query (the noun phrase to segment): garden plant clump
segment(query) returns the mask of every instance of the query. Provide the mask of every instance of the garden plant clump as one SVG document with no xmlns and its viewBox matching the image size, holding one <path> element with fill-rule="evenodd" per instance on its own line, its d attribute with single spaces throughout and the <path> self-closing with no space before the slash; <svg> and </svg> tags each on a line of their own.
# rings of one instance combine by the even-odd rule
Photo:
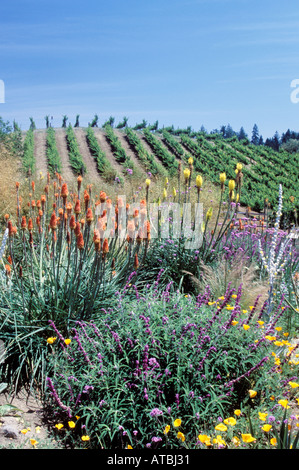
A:
<svg viewBox="0 0 299 470">
<path fill-rule="evenodd" d="M 15 184 L 17 208 L 15 215 L 5 214 L 1 247 L 1 286 L 0 333 L 6 352 L 1 364 L 1 382 L 10 383 L 16 388 L 25 384 L 39 388 L 49 411 L 51 432 L 69 448 L 195 448 L 296 448 L 299 434 L 298 391 L 298 255 L 295 238 L 280 223 L 284 187 L 277 187 L 278 204 L 277 217 L 273 228 L 262 219 L 240 218 L 239 209 L 244 176 L 242 163 L 236 165 L 234 178 L 228 179 L 223 171 L 219 177 L 218 200 L 203 208 L 202 218 L 198 218 L 198 213 L 181 209 L 207 201 L 205 182 L 200 174 L 194 175 L 193 158 L 189 157 L 184 168 L 178 163 L 170 184 L 166 176 L 161 192 L 154 201 L 157 209 L 155 221 L 150 210 L 155 180 L 150 173 L 143 186 L 134 191 L 130 200 L 101 191 L 94 192 L 92 185 L 83 186 L 85 179 L 78 175 L 76 186 L 70 187 L 57 172 L 36 184 L 29 174 L 27 202 L 20 195 L 20 183 Z M 85 173 L 69 126 L 68 135 L 69 143 L 80 167 L 78 171 Z M 201 242 L 192 244 L 194 233 Z M 178 226 L 187 230 L 177 232 Z"/>
</svg>

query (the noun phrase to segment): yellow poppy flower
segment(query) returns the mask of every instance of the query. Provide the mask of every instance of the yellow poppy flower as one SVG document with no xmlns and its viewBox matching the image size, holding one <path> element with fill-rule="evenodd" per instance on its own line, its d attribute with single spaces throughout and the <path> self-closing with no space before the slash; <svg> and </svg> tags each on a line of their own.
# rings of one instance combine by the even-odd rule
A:
<svg viewBox="0 0 299 470">
<path fill-rule="evenodd" d="M 39 442 L 34 439 L 30 439 L 30 442 L 33 447 L 36 447 L 36 443 L 37 445 L 38 443 Z"/>
<path fill-rule="evenodd" d="M 182 432 L 178 432 L 177 437 L 177 438 L 182 440 L 183 443 L 185 441 L 185 437 L 183 433 Z"/>
<path fill-rule="evenodd" d="M 54 426 L 59 430 L 63 428 L 65 426 L 61 423 L 59 423 Z"/>
<path fill-rule="evenodd" d="M 127 447 L 127 449 L 133 449 L 131 445 L 128 444 Z"/>
<path fill-rule="evenodd" d="M 272 426 L 270 424 L 267 424 L 263 425 L 262 429 L 266 432 L 269 432 L 271 430 Z"/>
<path fill-rule="evenodd" d="M 234 326 L 238 324 L 238 321 L 234 320 L 230 323 Z"/>
<path fill-rule="evenodd" d="M 181 419 L 176 419 L 173 424 L 175 428 L 176 427 L 179 427 L 181 424 Z"/>
<path fill-rule="evenodd" d="M 284 399 L 280 400 L 279 399 L 278 404 L 279 404 L 284 408 L 289 409 L 287 408 L 291 408 L 288 406 L 288 400 L 282 400 Z"/>
<path fill-rule="evenodd" d="M 299 384 L 295 382 L 291 382 L 290 380 L 289 385 L 292 387 L 290 388 L 295 388 L 299 387 Z"/>
<path fill-rule="evenodd" d="M 246 324 L 244 324 L 243 327 L 244 330 L 246 330 L 250 329 L 250 326 Z"/>
<path fill-rule="evenodd" d="M 68 424 L 70 428 L 74 428 L 75 426 L 75 422 L 71 421 L 69 421 Z"/>
<path fill-rule="evenodd" d="M 240 409 L 236 409 L 234 412 L 235 415 L 240 416 L 241 414 L 241 410 Z"/>
<path fill-rule="evenodd" d="M 259 415 L 259 419 L 263 421 L 265 421 L 267 416 L 268 416 L 268 413 L 264 413 L 260 412 L 258 413 Z"/>
<path fill-rule="evenodd" d="M 69 345 L 71 343 L 71 339 L 65 339 L 65 341 L 64 341 L 66 345 Z"/>
<path fill-rule="evenodd" d="M 254 398 L 257 394 L 257 391 L 251 389 L 248 391 L 250 398 Z"/>
<path fill-rule="evenodd" d="M 164 430 L 164 434 L 167 434 L 168 433 L 170 429 L 170 425 L 166 425 L 165 429 Z"/>
<path fill-rule="evenodd" d="M 275 446 L 276 444 L 277 446 L 277 440 L 274 436 L 274 438 L 271 438 L 270 441 L 271 445 Z"/>
<path fill-rule="evenodd" d="M 82 441 L 89 441 L 90 439 L 91 438 L 87 435 L 83 435 L 81 438 Z"/>
<path fill-rule="evenodd" d="M 239 438 L 236 436 L 235 435 L 232 439 L 232 443 L 236 446 L 238 446 L 236 447 L 240 446 L 241 442 Z"/>
<path fill-rule="evenodd" d="M 222 423 L 219 424 L 215 426 L 215 430 L 221 431 L 225 432 L 227 430 L 227 426 L 226 426 Z"/>
<path fill-rule="evenodd" d="M 58 338 L 54 337 L 50 337 L 47 339 L 47 343 L 49 344 L 53 344 L 56 340 Z"/>
<path fill-rule="evenodd" d="M 241 434 L 241 435 L 243 442 L 248 443 L 250 443 L 256 441 L 256 437 L 255 439 L 251 434 L 247 433 L 249 434 Z"/>
<path fill-rule="evenodd" d="M 213 439 L 213 443 L 216 444 L 226 446 L 226 443 L 221 436 L 222 435 L 217 435 L 217 437 Z"/>
<path fill-rule="evenodd" d="M 228 417 L 230 418 L 225 419 L 223 422 L 228 425 L 235 426 L 236 424 L 236 419 L 232 417 Z"/>
</svg>

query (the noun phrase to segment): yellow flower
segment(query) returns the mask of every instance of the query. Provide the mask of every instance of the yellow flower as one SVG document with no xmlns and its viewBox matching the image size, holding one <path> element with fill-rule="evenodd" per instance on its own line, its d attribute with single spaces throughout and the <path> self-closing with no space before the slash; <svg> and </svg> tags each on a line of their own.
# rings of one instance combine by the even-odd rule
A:
<svg viewBox="0 0 299 470">
<path fill-rule="evenodd" d="M 272 426 L 270 424 L 267 424 L 263 425 L 262 429 L 266 432 L 269 432 L 271 430 Z"/>
<path fill-rule="evenodd" d="M 22 429 L 20 432 L 25 435 L 28 431 L 28 429 Z"/>
<path fill-rule="evenodd" d="M 230 311 L 234 309 L 234 307 L 229 305 L 226 307 L 227 308 L 225 309 Z"/>
<path fill-rule="evenodd" d="M 71 343 L 71 339 L 65 339 L 65 341 L 64 341 L 66 345 L 70 344 Z"/>
<path fill-rule="evenodd" d="M 177 438 L 182 440 L 183 443 L 185 441 L 185 437 L 183 433 L 182 432 L 178 432 L 177 437 Z"/>
<path fill-rule="evenodd" d="M 82 441 L 89 441 L 90 439 L 91 438 L 87 435 L 83 435 L 81 438 Z"/>
<path fill-rule="evenodd" d="M 199 188 L 201 188 L 203 183 L 203 179 L 201 175 L 197 175 L 196 180 L 196 186 Z"/>
<path fill-rule="evenodd" d="M 290 380 L 289 385 L 292 387 L 290 388 L 294 388 L 299 387 L 299 384 L 295 382 L 291 382 Z"/>
<path fill-rule="evenodd" d="M 241 410 L 240 409 L 236 409 L 234 412 L 234 413 L 236 416 L 240 416 L 241 414 Z"/>
<path fill-rule="evenodd" d="M 250 398 L 254 398 L 257 394 L 257 391 L 251 389 L 248 391 Z"/>
<path fill-rule="evenodd" d="M 259 320 L 259 321 L 256 322 L 261 326 L 264 325 L 264 321 Z"/>
<path fill-rule="evenodd" d="M 206 219 L 208 222 L 211 218 L 213 213 L 213 209 L 211 208 L 209 208 L 206 215 Z"/>
<path fill-rule="evenodd" d="M 203 434 L 204 435 L 198 435 L 198 437 L 199 441 L 203 443 L 207 446 L 211 446 L 211 437 Z"/>
<path fill-rule="evenodd" d="M 59 430 L 63 428 L 65 426 L 61 423 L 59 423 L 54 426 Z"/>
<path fill-rule="evenodd" d="M 275 438 L 271 438 L 270 441 L 271 445 L 275 446 L 276 444 L 277 446 L 277 439 Z"/>
<path fill-rule="evenodd" d="M 248 313 L 248 310 L 243 309 L 242 311 L 244 315 L 245 314 Z"/>
<path fill-rule="evenodd" d="M 267 416 L 268 416 L 268 413 L 263 413 L 259 412 L 258 415 L 259 413 L 259 419 L 263 421 L 265 421 Z"/>
<path fill-rule="evenodd" d="M 47 339 L 47 343 L 49 344 L 53 344 L 56 340 L 58 338 L 54 337 L 50 337 Z"/>
<path fill-rule="evenodd" d="M 276 340 L 276 337 L 274 336 L 266 335 L 265 338 L 266 339 L 270 341 L 272 341 Z"/>
<path fill-rule="evenodd" d="M 165 429 L 164 430 L 164 434 L 167 434 L 168 433 L 170 429 L 170 425 L 166 425 Z"/>
<path fill-rule="evenodd" d="M 256 441 L 256 437 L 255 439 L 251 434 L 247 433 L 249 434 L 241 434 L 243 442 L 248 443 Z"/>
<path fill-rule="evenodd" d="M 243 166 L 241 163 L 237 163 L 236 168 L 238 171 L 241 171 Z"/>
<path fill-rule="evenodd" d="M 234 326 L 238 324 L 238 321 L 234 320 L 230 323 Z"/>
<path fill-rule="evenodd" d="M 175 187 L 173 187 L 173 197 L 175 198 L 177 193 Z"/>
<path fill-rule="evenodd" d="M 166 199 L 167 197 L 167 192 L 166 188 L 164 188 L 163 193 L 163 199 Z"/>
<path fill-rule="evenodd" d="M 127 449 L 133 449 L 133 447 L 132 446 L 128 444 L 127 447 Z"/>
<path fill-rule="evenodd" d="M 250 326 L 246 324 L 244 324 L 243 327 L 244 330 L 246 330 L 250 329 Z"/>
<path fill-rule="evenodd" d="M 76 424 L 74 423 L 76 422 L 70 421 L 69 420 L 68 424 L 70 428 L 74 428 Z"/>
<path fill-rule="evenodd" d="M 233 444 L 238 447 L 239 445 L 240 447 L 241 442 L 239 438 L 237 436 L 233 436 L 232 441 Z"/>
<path fill-rule="evenodd" d="M 41 428 L 38 426 L 35 428 L 35 432 L 37 433 L 40 433 Z"/>
<path fill-rule="evenodd" d="M 149 187 L 151 183 L 151 181 L 148 177 L 145 182 L 147 187 Z"/>
<path fill-rule="evenodd" d="M 282 400 L 284 399 L 280 400 L 279 399 L 278 404 L 279 404 L 284 408 L 289 409 L 287 408 L 291 408 L 288 406 L 288 400 Z"/>
<path fill-rule="evenodd" d="M 229 188 L 229 191 L 233 191 L 235 188 L 235 181 L 233 180 L 229 180 L 229 186 L 228 184 Z"/>
<path fill-rule="evenodd" d="M 190 175 L 190 170 L 187 168 L 186 168 L 183 173 L 184 173 L 185 181 L 188 182 Z"/>
<path fill-rule="evenodd" d="M 223 185 L 225 183 L 226 179 L 226 173 L 224 172 L 222 173 L 220 173 L 220 181 Z"/>
<path fill-rule="evenodd" d="M 33 447 L 36 447 L 36 443 L 37 445 L 38 443 L 39 442 L 34 439 L 30 439 L 30 442 Z"/>
<path fill-rule="evenodd" d="M 221 436 L 222 435 L 217 435 L 217 437 L 213 439 L 213 443 L 216 444 L 226 446 L 226 443 Z"/>
<path fill-rule="evenodd" d="M 282 327 L 276 327 L 275 330 L 280 331 L 282 330 Z"/>
<path fill-rule="evenodd" d="M 283 342 L 279 341 L 275 341 L 273 344 L 276 346 L 283 346 Z"/>
<path fill-rule="evenodd" d="M 173 424 L 174 427 L 179 427 L 181 424 L 181 419 L 176 419 Z"/>
<path fill-rule="evenodd" d="M 223 422 L 228 425 L 235 426 L 236 424 L 236 419 L 232 417 L 228 417 L 230 418 L 225 419 Z"/>
<path fill-rule="evenodd" d="M 189 165 L 192 165 L 193 163 L 193 158 L 191 157 L 189 157 L 188 161 Z"/>
<path fill-rule="evenodd" d="M 225 432 L 227 430 L 227 426 L 226 426 L 222 423 L 219 424 L 215 426 L 215 430 L 221 431 Z"/>
</svg>

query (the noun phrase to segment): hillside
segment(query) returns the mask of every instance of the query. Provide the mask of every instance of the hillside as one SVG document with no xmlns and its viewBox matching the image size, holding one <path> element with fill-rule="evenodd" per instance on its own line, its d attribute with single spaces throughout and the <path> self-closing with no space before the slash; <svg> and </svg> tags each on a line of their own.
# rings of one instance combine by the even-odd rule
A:
<svg viewBox="0 0 299 470">
<path fill-rule="evenodd" d="M 240 141 L 236 138 L 225 139 L 218 134 L 190 133 L 183 131 L 176 135 L 168 129 L 152 131 L 147 128 L 136 131 L 129 127 L 116 129 L 108 125 L 103 128 L 94 127 L 84 128 L 52 128 L 27 131 L 24 144 L 23 166 L 27 172 L 30 167 L 32 172 L 53 173 L 57 170 L 66 182 L 76 178 L 78 174 L 83 174 L 93 183 L 111 183 L 124 180 L 129 173 L 134 175 L 142 183 L 149 173 L 154 177 L 161 176 L 176 177 L 180 160 L 184 169 L 188 164 L 188 159 L 192 156 L 194 173 L 202 175 L 205 180 L 219 185 L 219 174 L 224 171 L 229 179 L 234 179 L 236 164 L 242 163 L 243 178 L 242 182 L 241 205 L 263 213 L 266 204 L 274 210 L 277 202 L 278 186 L 282 183 L 284 194 L 284 210 L 290 220 L 295 220 L 298 209 L 298 173 L 299 161 L 297 153 L 291 154 L 285 151 L 277 152 L 268 147 L 251 145 L 247 140 Z"/>
</svg>

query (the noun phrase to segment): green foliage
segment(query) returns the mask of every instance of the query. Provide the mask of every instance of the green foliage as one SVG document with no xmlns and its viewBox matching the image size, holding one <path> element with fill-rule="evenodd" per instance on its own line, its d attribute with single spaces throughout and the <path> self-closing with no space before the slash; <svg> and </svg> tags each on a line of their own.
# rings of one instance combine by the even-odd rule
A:
<svg viewBox="0 0 299 470">
<path fill-rule="evenodd" d="M 31 173 L 32 174 L 34 173 L 36 164 L 34 152 L 34 131 L 31 129 L 29 129 L 26 134 L 26 136 L 24 141 L 23 152 L 23 156 L 22 161 L 24 170 L 27 174 Z"/>
<path fill-rule="evenodd" d="M 55 131 L 52 127 L 48 127 L 47 131 L 46 140 L 46 153 L 48 161 L 49 173 L 50 171 L 50 173 L 52 177 L 56 172 L 61 173 L 62 167 L 62 165 L 60 155 L 57 148 L 55 135 Z"/>
<path fill-rule="evenodd" d="M 163 146 L 159 140 L 146 128 L 142 131 L 146 140 L 153 150 L 154 154 L 158 157 L 169 173 L 172 177 L 175 174 L 178 168 L 178 163 L 173 154 L 169 153 Z"/>
<path fill-rule="evenodd" d="M 127 127 L 126 130 L 126 135 L 130 145 L 133 147 L 138 157 L 146 169 L 151 172 L 154 176 L 158 175 L 162 176 L 166 176 L 167 172 L 163 165 L 158 162 L 157 163 L 151 153 L 147 152 L 144 148 L 137 133 L 134 132 L 131 128 Z"/>
<path fill-rule="evenodd" d="M 127 155 L 118 138 L 115 134 L 111 125 L 106 123 L 105 128 L 106 136 L 109 142 L 112 149 L 114 155 L 117 161 L 124 166 L 125 169 L 130 169 L 134 170 L 134 166 L 133 162 L 128 155 Z"/>
<path fill-rule="evenodd" d="M 70 445 L 79 446 L 82 434 L 90 436 L 90 448 L 124 448 L 128 443 L 135 448 L 144 448 L 155 437 L 161 438 L 161 445 L 173 448 L 182 447 L 175 434 L 171 439 L 163 434 L 164 427 L 178 418 L 182 420 L 184 432 L 189 446 L 195 446 L 199 429 L 212 427 L 217 416 L 227 416 L 247 395 L 252 381 L 269 373 L 273 361 L 268 358 L 266 345 L 253 349 L 254 341 L 261 333 L 256 322 L 248 322 L 253 327 L 245 332 L 241 324 L 248 320 L 241 315 L 237 299 L 233 313 L 224 307 L 235 302 L 231 298 L 233 291 L 227 290 L 224 300 L 219 301 L 220 309 L 202 302 L 200 296 L 196 299 L 180 294 L 169 285 L 161 291 L 158 278 L 148 289 L 141 292 L 127 284 L 125 290 L 120 291 L 109 309 L 103 309 L 98 321 L 78 322 L 70 332 L 71 343 L 66 347 L 65 338 L 52 322 L 52 336 L 58 340 L 48 348 L 52 371 L 48 380 L 49 398 L 56 413 L 55 423 L 60 422 L 67 428 L 67 421 L 73 419 L 76 423 L 76 428 L 64 434 Z M 231 321 L 233 317 L 241 323 L 239 327 L 233 326 Z M 78 422 L 74 416 L 80 417 Z"/>
<path fill-rule="evenodd" d="M 84 162 L 81 154 L 79 148 L 73 128 L 70 123 L 66 131 L 66 135 L 69 154 L 69 158 L 71 166 L 75 174 L 80 175 L 81 175 L 85 174 L 86 170 L 86 166 Z"/>
<path fill-rule="evenodd" d="M 103 152 L 95 135 L 91 126 L 89 126 L 86 132 L 86 136 L 87 142 L 91 152 L 97 163 L 97 167 L 99 172 L 103 178 L 107 181 L 113 181 L 117 175 L 117 173 L 112 167 L 104 152 Z"/>
</svg>

